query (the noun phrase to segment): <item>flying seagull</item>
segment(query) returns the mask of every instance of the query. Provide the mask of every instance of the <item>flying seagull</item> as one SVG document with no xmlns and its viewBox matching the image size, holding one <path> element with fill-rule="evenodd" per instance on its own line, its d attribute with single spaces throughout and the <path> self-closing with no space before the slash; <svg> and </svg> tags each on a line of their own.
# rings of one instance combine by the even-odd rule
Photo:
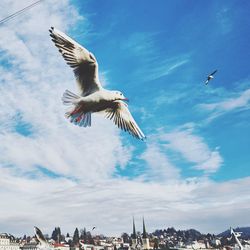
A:
<svg viewBox="0 0 250 250">
<path fill-rule="evenodd" d="M 209 81 L 213 79 L 214 77 L 213 76 L 217 71 L 216 69 L 215 71 L 208 75 L 207 78 L 206 82 L 204 83 L 207 85 Z"/>
<path fill-rule="evenodd" d="M 39 245 L 39 249 L 43 249 L 43 250 L 47 249 L 51 249 L 51 248 L 45 238 L 43 234 L 39 228 L 35 226 L 34 225 L 34 230 L 36 237 L 38 240 L 40 244 Z"/>
<path fill-rule="evenodd" d="M 91 117 L 92 113 L 103 113 L 105 117 L 111 120 L 121 129 L 129 133 L 136 138 L 143 140 L 145 136 L 137 124 L 129 111 L 127 103 L 128 99 L 119 91 L 111 91 L 104 88 L 101 85 L 98 74 L 98 64 L 94 55 L 85 48 L 62 32 L 51 26 L 50 35 L 55 45 L 59 50 L 66 62 L 73 70 L 80 92 L 79 94 L 75 94 L 68 90 L 65 91 L 63 95 L 62 100 L 65 105 L 72 105 L 70 111 L 66 112 L 66 118 L 70 119 L 70 122 L 83 127 L 91 126 Z"/>
</svg>

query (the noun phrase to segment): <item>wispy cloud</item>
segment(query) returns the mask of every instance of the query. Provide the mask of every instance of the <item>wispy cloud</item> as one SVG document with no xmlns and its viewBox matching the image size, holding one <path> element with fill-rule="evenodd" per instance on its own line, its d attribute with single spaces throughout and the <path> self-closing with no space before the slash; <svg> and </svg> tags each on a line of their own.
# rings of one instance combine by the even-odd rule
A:
<svg viewBox="0 0 250 250">
<path fill-rule="evenodd" d="M 155 80 L 168 75 L 172 73 L 180 67 L 184 65 L 189 62 L 189 59 L 185 56 L 187 55 L 183 55 L 179 57 L 176 57 L 165 60 L 163 58 L 159 58 L 155 61 L 152 60 L 151 65 L 147 65 L 148 67 L 146 71 L 145 69 L 145 74 L 143 78 L 145 82 L 146 81 L 150 81 Z"/>
<path fill-rule="evenodd" d="M 140 60 L 140 68 L 136 69 L 134 73 L 135 74 L 134 78 L 139 79 L 142 81 L 150 81 L 155 80 L 168 75 L 172 73 L 180 67 L 184 65 L 189 62 L 190 54 L 183 54 L 172 56 L 169 55 L 160 51 L 156 44 L 158 37 L 159 33 L 143 33 L 139 32 L 133 34 L 122 44 L 121 49 L 126 50 L 129 55 L 136 60 Z"/>
<path fill-rule="evenodd" d="M 147 164 L 149 168 L 147 172 L 147 176 L 144 177 L 152 181 L 168 181 L 170 182 L 178 180 L 180 177 L 180 170 L 175 166 L 171 163 L 166 154 L 166 153 L 162 152 L 161 148 L 155 144 L 149 144 L 144 152 L 141 156 L 141 160 L 142 158 Z"/>
<path fill-rule="evenodd" d="M 206 111 L 211 112 L 211 114 L 208 119 L 210 121 L 222 115 L 232 111 L 236 111 L 245 110 L 250 108 L 250 88 L 245 90 L 235 95 L 234 93 L 234 97 L 226 98 L 224 100 L 212 103 L 198 105 L 199 108 Z"/>
<path fill-rule="evenodd" d="M 127 51 L 137 57 L 145 57 L 149 58 L 153 56 L 154 56 L 155 49 L 155 45 L 154 42 L 157 36 L 157 33 L 152 33 L 138 32 L 130 35 L 121 45 L 121 49 Z"/>
<path fill-rule="evenodd" d="M 216 18 L 218 25 L 223 34 L 227 34 L 231 31 L 233 26 L 232 15 L 231 13 L 233 8 L 226 7 L 222 7 L 222 9 L 220 5 L 220 9 L 221 10 L 217 11 Z"/>
<path fill-rule="evenodd" d="M 211 150 L 202 137 L 194 133 L 193 129 L 193 125 L 189 126 L 184 126 L 167 133 L 161 133 L 160 138 L 165 144 L 166 149 L 173 150 L 181 154 L 182 157 L 187 161 L 195 164 L 193 167 L 198 170 L 202 170 L 206 173 L 212 173 L 216 172 L 223 163 L 223 159 L 220 154 L 217 148 Z"/>
</svg>

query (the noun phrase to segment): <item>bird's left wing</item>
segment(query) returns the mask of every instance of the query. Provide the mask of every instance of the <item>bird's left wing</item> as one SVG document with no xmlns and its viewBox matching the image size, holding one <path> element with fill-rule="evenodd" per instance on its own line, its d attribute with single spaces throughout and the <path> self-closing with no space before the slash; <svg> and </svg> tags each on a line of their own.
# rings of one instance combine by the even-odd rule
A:
<svg viewBox="0 0 250 250">
<path fill-rule="evenodd" d="M 116 101 L 112 103 L 112 107 L 109 108 L 105 110 L 106 116 L 108 119 L 113 120 L 116 125 L 123 130 L 126 131 L 135 137 L 142 140 L 145 139 L 145 136 L 135 121 L 130 112 L 128 108 L 128 105 L 122 101 Z"/>
</svg>

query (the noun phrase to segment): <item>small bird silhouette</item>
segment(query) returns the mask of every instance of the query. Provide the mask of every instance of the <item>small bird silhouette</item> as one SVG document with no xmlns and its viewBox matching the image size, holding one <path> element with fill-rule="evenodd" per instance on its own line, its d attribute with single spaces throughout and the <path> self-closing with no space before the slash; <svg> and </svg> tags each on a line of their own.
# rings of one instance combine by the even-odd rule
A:
<svg viewBox="0 0 250 250">
<path fill-rule="evenodd" d="M 208 75 L 207 78 L 206 82 L 204 83 L 207 85 L 209 81 L 213 79 L 215 77 L 213 76 L 217 71 L 216 69 L 215 71 Z"/>
</svg>

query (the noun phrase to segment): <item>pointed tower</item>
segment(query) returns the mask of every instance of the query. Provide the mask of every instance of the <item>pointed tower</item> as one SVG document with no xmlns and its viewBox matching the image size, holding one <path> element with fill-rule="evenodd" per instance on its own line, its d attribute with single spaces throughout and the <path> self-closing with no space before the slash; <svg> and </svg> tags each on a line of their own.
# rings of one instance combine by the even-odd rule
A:
<svg viewBox="0 0 250 250">
<path fill-rule="evenodd" d="M 131 237 L 132 239 L 132 248 L 135 249 L 136 249 L 137 243 L 137 239 L 135 227 L 134 216 L 133 219 L 133 232 Z"/>
<path fill-rule="evenodd" d="M 143 248 L 144 250 L 149 249 L 150 249 L 149 242 L 149 240 L 147 236 L 145 224 L 144 217 L 143 218 L 143 231 L 142 238 Z"/>
</svg>

